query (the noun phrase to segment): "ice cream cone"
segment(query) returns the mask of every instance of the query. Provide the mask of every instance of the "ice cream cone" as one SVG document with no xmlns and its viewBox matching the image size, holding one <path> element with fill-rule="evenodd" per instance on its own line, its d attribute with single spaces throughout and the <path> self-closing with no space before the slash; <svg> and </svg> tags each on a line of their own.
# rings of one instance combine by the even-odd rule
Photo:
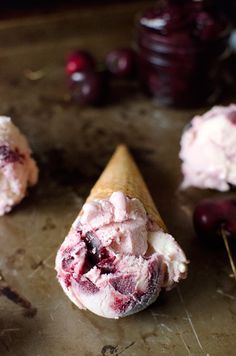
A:
<svg viewBox="0 0 236 356">
<path fill-rule="evenodd" d="M 106 199 L 110 197 L 113 192 L 121 191 L 129 197 L 132 198 L 136 198 L 140 200 L 144 206 L 150 218 L 154 221 L 166 232 L 166 227 L 159 213 L 137 166 L 126 145 L 119 145 L 108 163 L 100 177 L 92 189 L 88 198 L 87 197 L 87 202 L 95 200 Z"/>
<path fill-rule="evenodd" d="M 93 188 L 80 214 L 74 222 L 68 235 L 57 253 L 56 263 L 57 277 L 68 297 L 81 309 L 87 309 L 98 315 L 109 318 L 116 318 L 128 316 L 144 309 L 156 300 L 162 288 L 169 289 L 181 279 L 186 278 L 187 268 L 187 261 L 183 252 L 173 237 L 166 232 L 166 228 L 151 197 L 144 181 L 135 163 L 126 146 L 120 144 L 100 177 Z M 127 198 L 135 198 L 139 201 Z"/>
</svg>

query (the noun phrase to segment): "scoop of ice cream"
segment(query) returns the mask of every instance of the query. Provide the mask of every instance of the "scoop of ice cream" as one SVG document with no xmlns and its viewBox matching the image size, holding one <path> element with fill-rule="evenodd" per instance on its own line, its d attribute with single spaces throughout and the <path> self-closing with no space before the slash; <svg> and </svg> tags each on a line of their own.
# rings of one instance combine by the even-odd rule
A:
<svg viewBox="0 0 236 356">
<path fill-rule="evenodd" d="M 36 184 L 38 177 L 38 169 L 35 162 L 31 157 L 31 151 L 27 141 L 23 134 L 19 130 L 12 122 L 10 118 L 2 116 L 0 116 L 0 215 L 3 215 L 11 210 L 13 206 L 21 201 L 26 196 L 27 187 Z"/>
<path fill-rule="evenodd" d="M 227 107 L 219 106 L 214 107 L 202 116 L 195 116 L 192 120 L 190 126 L 183 133 L 181 140 L 181 144 L 180 157 L 182 161 L 182 170 L 184 178 L 182 185 L 183 189 L 191 186 L 201 188 L 207 188 L 216 189 L 220 191 L 226 191 L 230 189 L 230 185 L 236 185 L 236 105 L 232 104 Z"/>
<path fill-rule="evenodd" d="M 127 199 L 123 193 L 119 192 L 114 192 L 109 200 L 102 200 L 88 203 L 84 205 L 82 217 L 72 226 L 76 226 L 77 222 L 83 226 L 83 232 L 96 231 L 96 235 L 103 245 L 109 249 L 112 249 L 114 252 L 135 255 L 144 255 L 147 249 L 147 230 L 145 224 L 147 219 L 145 210 L 142 204 L 136 199 Z M 139 239 L 141 235 L 143 239 Z"/>
<path fill-rule="evenodd" d="M 110 318 L 122 317 L 136 312 L 143 309 L 156 300 L 162 287 L 171 288 L 173 284 L 186 276 L 186 259 L 183 252 L 171 236 L 163 231 L 150 220 L 141 202 L 137 199 L 130 199 L 121 192 L 114 192 L 109 199 L 89 202 L 84 205 L 82 212 L 73 224 L 69 234 L 59 249 L 56 260 L 56 267 L 58 279 L 67 295 L 79 308 L 88 309 L 96 314 Z"/>
</svg>

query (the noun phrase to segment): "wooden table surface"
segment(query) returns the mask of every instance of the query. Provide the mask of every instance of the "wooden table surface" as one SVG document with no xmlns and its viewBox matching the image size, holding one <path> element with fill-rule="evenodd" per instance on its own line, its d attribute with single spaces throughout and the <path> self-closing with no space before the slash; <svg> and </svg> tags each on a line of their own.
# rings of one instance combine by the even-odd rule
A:
<svg viewBox="0 0 236 356">
<path fill-rule="evenodd" d="M 236 337 L 235 327 L 236 311 L 236 283 L 230 276 L 230 268 L 225 251 L 204 247 L 194 236 L 191 220 L 192 209 L 197 200 L 208 193 L 196 191 L 180 192 L 179 187 L 181 176 L 178 155 L 180 134 L 193 115 L 206 109 L 187 111 L 183 110 L 163 109 L 142 94 L 135 84 L 131 83 L 125 87 L 114 87 L 112 102 L 101 108 L 82 108 L 69 100 L 64 75 L 64 56 L 71 48 L 86 47 L 100 60 L 109 49 L 123 45 L 129 45 L 131 41 L 134 15 L 147 6 L 145 1 L 136 4 L 108 5 L 97 8 L 95 12 L 85 9 L 57 15 L 5 21 L 0 23 L 0 113 L 11 116 L 14 121 L 28 137 L 40 166 L 40 180 L 38 185 L 12 213 L 0 218 L 0 269 L 6 281 L 15 291 L 29 300 L 38 313 L 30 313 L 1 295 L 0 300 L 0 355 L 23 356 L 62 356 L 133 355 L 137 356 L 154 355 L 235 355 Z M 171 291 L 160 296 L 156 303 L 143 312 L 120 320 L 107 320 L 78 309 L 67 299 L 57 281 L 54 266 L 55 254 L 82 205 L 85 198 L 115 147 L 120 142 L 126 142 L 131 148 L 169 230 L 181 244 L 191 262 L 188 279 Z M 32 71 L 40 77 L 33 81 Z"/>
</svg>

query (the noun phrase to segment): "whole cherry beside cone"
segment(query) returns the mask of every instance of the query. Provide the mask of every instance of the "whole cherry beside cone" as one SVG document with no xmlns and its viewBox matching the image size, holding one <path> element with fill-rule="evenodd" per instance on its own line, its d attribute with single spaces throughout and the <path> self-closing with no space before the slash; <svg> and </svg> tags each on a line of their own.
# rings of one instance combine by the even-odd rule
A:
<svg viewBox="0 0 236 356">
<path fill-rule="evenodd" d="M 236 199 L 228 198 L 214 198 L 210 199 L 205 199 L 199 202 L 196 206 L 193 215 L 193 222 L 194 226 L 197 236 L 208 243 L 212 244 L 213 243 L 218 244 L 221 239 L 224 243 L 228 256 L 231 267 L 235 279 L 236 281 L 236 269 L 231 252 L 228 240 L 236 237 Z"/>
<path fill-rule="evenodd" d="M 212 198 L 210 199 L 205 199 L 199 202 L 195 208 L 193 216 L 193 220 L 194 226 L 198 236 L 201 238 L 206 239 L 211 241 L 219 237 L 221 229 L 224 228 L 227 237 L 231 238 L 236 236 L 236 199 L 230 198 Z"/>
</svg>

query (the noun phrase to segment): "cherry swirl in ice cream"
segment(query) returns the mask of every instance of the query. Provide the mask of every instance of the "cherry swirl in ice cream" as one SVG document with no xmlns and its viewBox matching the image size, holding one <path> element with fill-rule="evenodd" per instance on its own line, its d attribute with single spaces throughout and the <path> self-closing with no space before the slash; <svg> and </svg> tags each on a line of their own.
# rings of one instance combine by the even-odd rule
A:
<svg viewBox="0 0 236 356">
<path fill-rule="evenodd" d="M 162 287 L 169 289 L 182 278 L 186 278 L 186 258 L 183 252 L 171 235 L 164 232 L 153 222 L 149 218 L 141 202 L 137 199 L 130 199 L 121 192 L 114 192 L 109 199 L 99 200 L 86 203 L 83 208 L 82 212 L 74 222 L 70 231 L 58 252 L 56 260 L 56 267 L 58 279 L 69 298 L 81 309 L 88 309 L 98 315 L 109 318 L 117 318 L 126 316 L 142 310 L 155 301 L 159 294 Z"/>
<path fill-rule="evenodd" d="M 28 187 L 36 184 L 38 177 L 38 169 L 36 164 L 31 155 L 31 151 L 28 143 L 25 137 L 13 123 L 10 118 L 4 116 L 0 116 L 0 215 L 3 215 L 11 210 L 13 206 L 21 201 L 25 197 Z"/>
</svg>

